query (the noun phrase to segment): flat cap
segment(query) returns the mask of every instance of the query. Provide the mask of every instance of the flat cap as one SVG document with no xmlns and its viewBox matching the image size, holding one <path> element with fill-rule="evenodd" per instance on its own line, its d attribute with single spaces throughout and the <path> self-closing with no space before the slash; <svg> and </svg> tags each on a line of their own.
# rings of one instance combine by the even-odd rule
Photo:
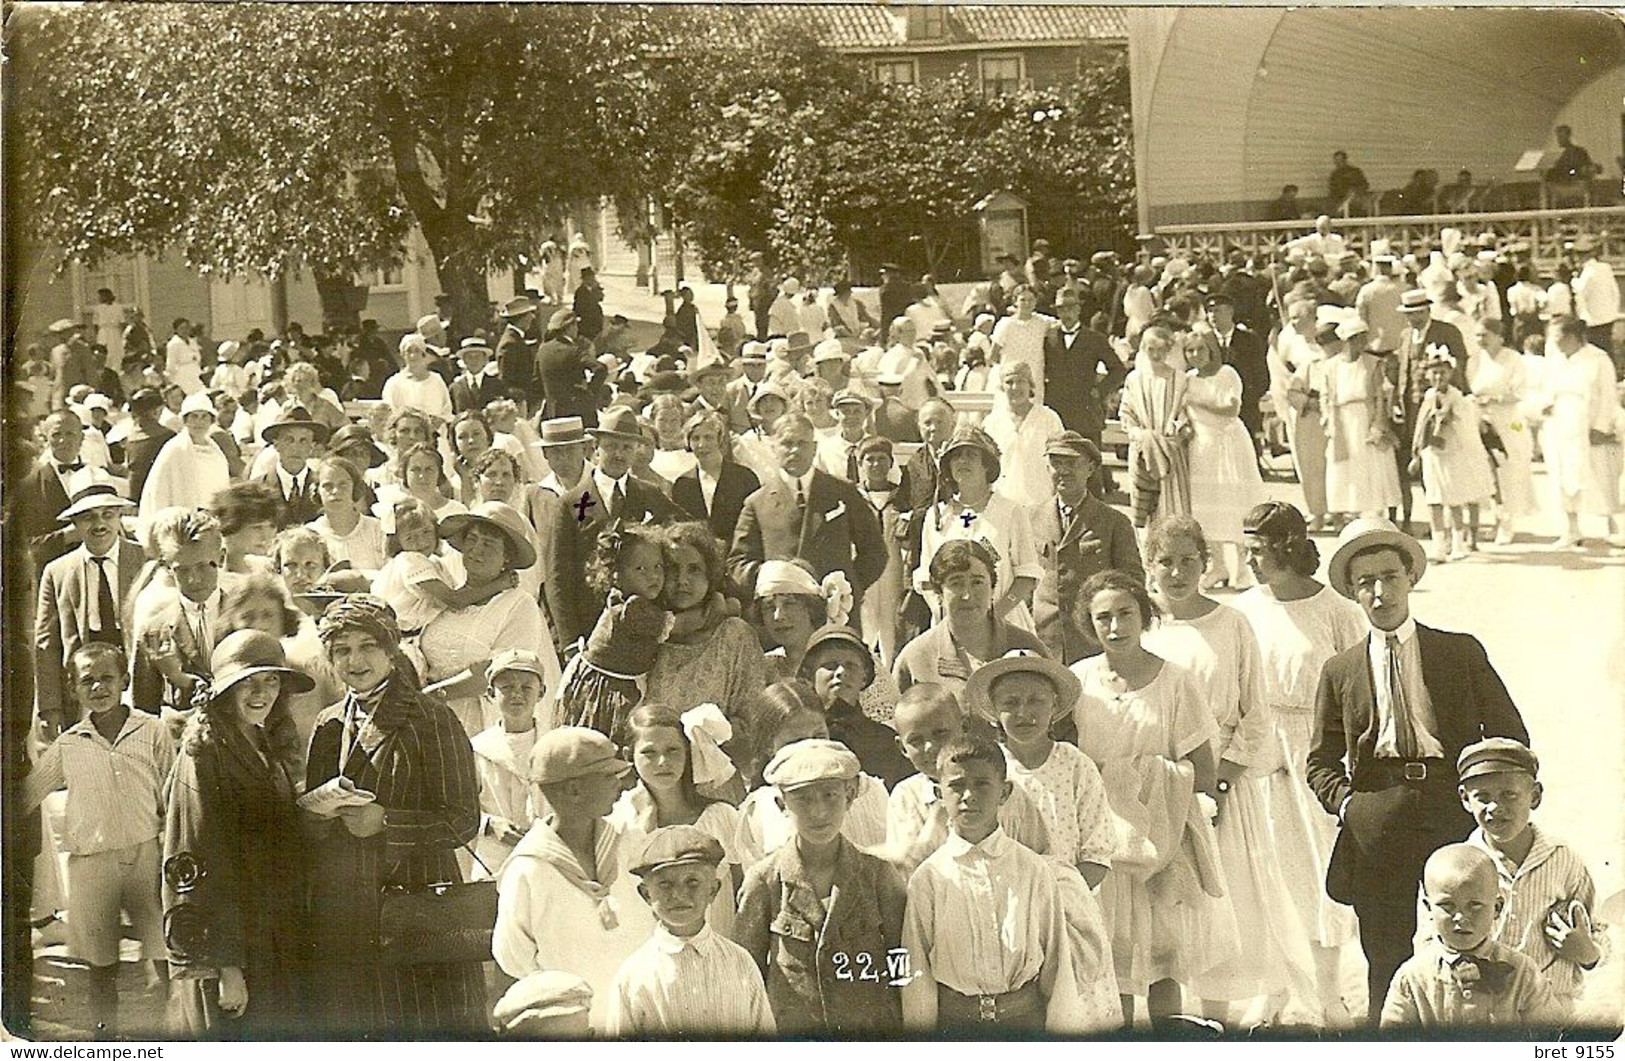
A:
<svg viewBox="0 0 1625 1061">
<path fill-rule="evenodd" d="M 1098 465 L 1102 462 L 1101 454 L 1096 444 L 1078 432 L 1068 430 L 1052 437 L 1046 442 L 1043 453 L 1046 457 L 1051 456 L 1086 458 Z"/>
<path fill-rule="evenodd" d="M 590 1007 L 593 992 L 589 984 L 578 976 L 558 970 L 544 970 L 525 976 L 510 987 L 494 1007 L 493 1016 L 499 1025 L 507 1029 L 522 1019 L 546 1019 L 584 1012 Z"/>
<path fill-rule="evenodd" d="M 485 677 L 488 684 L 494 681 L 497 676 L 507 671 L 523 671 L 536 675 L 546 686 L 546 675 L 541 661 L 537 653 L 524 649 L 508 649 L 497 654 L 486 668 Z"/>
<path fill-rule="evenodd" d="M 539 737 L 531 753 L 531 779 L 538 784 L 551 784 L 589 776 L 623 774 L 633 767 L 618 757 L 616 748 L 610 738 L 590 728 L 572 726 L 555 729 Z"/>
<path fill-rule="evenodd" d="M 857 778 L 860 767 L 856 756 L 844 743 L 826 739 L 805 739 L 787 744 L 778 751 L 763 772 L 763 780 L 783 791 L 825 780 L 848 780 Z"/>
<path fill-rule="evenodd" d="M 722 846 L 713 836 L 691 825 L 676 825 L 656 829 L 649 837 L 636 861 L 629 868 L 629 872 L 642 877 L 661 869 L 686 864 L 702 864 L 716 867 L 726 858 Z"/>
<path fill-rule="evenodd" d="M 1491 773 L 1521 772 L 1533 777 L 1538 776 L 1539 759 L 1527 746 L 1512 739 L 1501 737 L 1491 737 L 1469 745 L 1463 749 L 1458 758 L 1458 779 L 1464 782 L 1470 778 Z"/>
</svg>

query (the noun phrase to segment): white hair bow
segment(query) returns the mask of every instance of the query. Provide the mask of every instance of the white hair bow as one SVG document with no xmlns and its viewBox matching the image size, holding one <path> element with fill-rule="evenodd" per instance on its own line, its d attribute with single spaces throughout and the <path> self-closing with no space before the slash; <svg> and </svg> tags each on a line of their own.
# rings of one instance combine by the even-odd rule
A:
<svg viewBox="0 0 1625 1061">
<path fill-rule="evenodd" d="M 714 785 L 725 781 L 736 772 L 735 764 L 719 746 L 732 738 L 733 728 L 716 703 L 702 703 L 680 715 L 680 724 L 689 743 L 693 780 L 696 785 Z"/>
</svg>

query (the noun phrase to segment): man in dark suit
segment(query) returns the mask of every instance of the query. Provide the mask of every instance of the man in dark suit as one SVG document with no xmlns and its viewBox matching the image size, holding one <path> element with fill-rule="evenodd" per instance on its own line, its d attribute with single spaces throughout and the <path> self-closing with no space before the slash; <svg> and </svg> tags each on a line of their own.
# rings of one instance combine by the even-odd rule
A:
<svg viewBox="0 0 1625 1061">
<path fill-rule="evenodd" d="M 1328 580 L 1336 591 L 1362 605 L 1371 634 L 1325 663 L 1317 695 L 1314 741 L 1307 757 L 1306 780 L 1321 802 L 1341 823 L 1327 872 L 1327 895 L 1354 908 L 1369 968 L 1370 1016 L 1374 1022 L 1395 970 L 1412 952 L 1418 889 L 1425 860 L 1438 846 L 1463 839 L 1474 827 L 1458 796 L 1457 760 L 1464 746 L 1495 735 L 1529 743 L 1526 726 L 1480 643 L 1470 635 L 1435 630 L 1416 623 L 1409 614 L 1408 595 L 1427 567 L 1421 545 L 1385 520 L 1361 518 L 1345 527 L 1328 568 Z"/>
<path fill-rule="evenodd" d="M 1251 272 L 1251 263 L 1245 252 L 1234 249 L 1229 256 L 1225 276 L 1217 289 L 1232 300 L 1236 320 L 1258 337 L 1267 336 L 1274 318 L 1269 306 L 1270 282 Z"/>
<path fill-rule="evenodd" d="M 508 301 L 500 312 L 504 325 L 495 350 L 498 377 L 507 396 L 519 404 L 522 411 L 539 407 L 542 396 L 536 380 L 536 341 L 531 338 L 538 312 L 537 304 L 530 297 L 520 296 Z"/>
<path fill-rule="evenodd" d="M 1078 624 L 1075 607 L 1079 589 L 1087 578 L 1103 570 L 1120 570 L 1143 582 L 1144 572 L 1130 519 L 1090 494 L 1088 484 L 1102 462 L 1098 446 L 1080 434 L 1070 430 L 1049 440 L 1044 451 L 1057 496 L 1026 508 L 1042 570 L 1032 603 L 1036 632 L 1053 655 L 1068 665 L 1101 652 L 1101 647 L 1087 626 Z"/>
<path fill-rule="evenodd" d="M 880 339 L 882 347 L 888 343 L 891 322 L 903 314 L 915 299 L 915 286 L 906 280 L 900 266 L 889 262 L 880 266 L 882 282 L 877 291 L 879 305 Z"/>
<path fill-rule="evenodd" d="M 1098 446 L 1105 422 L 1105 398 L 1120 386 L 1128 370 L 1112 349 L 1106 336 L 1089 328 L 1082 312 L 1082 303 L 1072 288 L 1062 289 L 1056 305 L 1060 323 L 1046 334 L 1044 402 L 1057 413 L 1066 429 L 1080 434 Z"/>
<path fill-rule="evenodd" d="M 313 419 L 303 407 L 295 405 L 282 410 L 277 420 L 262 430 L 261 440 L 276 450 L 277 460 L 271 468 L 254 479 L 274 488 L 281 502 L 281 515 L 277 529 L 301 525 L 317 518 L 322 513 L 314 474 L 308 463 L 316 453 L 317 446 L 326 442 L 330 433 L 326 426 Z"/>
<path fill-rule="evenodd" d="M 77 415 L 67 410 L 59 410 L 47 418 L 42 425 L 47 451 L 16 485 L 11 512 L 20 538 L 27 544 L 34 572 L 42 571 L 47 564 L 71 550 L 76 542 L 70 525 L 58 516 L 69 504 L 68 482 L 84 467 L 80 459 L 85 430 Z"/>
<path fill-rule="evenodd" d="M 161 423 L 159 419 L 165 408 L 162 396 L 156 388 L 142 386 L 132 394 L 128 402 L 132 426 L 120 443 L 110 445 L 115 463 L 123 463 L 127 469 L 130 482 L 130 496 L 140 498 L 147 477 L 158 454 L 175 433 Z"/>
<path fill-rule="evenodd" d="M 689 448 L 698 461 L 697 466 L 677 479 L 672 488 L 672 500 L 694 519 L 705 521 L 718 539 L 731 542 L 746 499 L 760 487 L 756 473 L 731 459 L 726 447 L 728 435 L 726 413 L 708 410 L 696 413 L 685 425 L 685 436 Z"/>
<path fill-rule="evenodd" d="M 449 388 L 454 412 L 482 411 L 489 402 L 505 396 L 506 389 L 491 361 L 493 354 L 489 346 L 477 336 L 463 339 L 458 350 L 463 370 Z"/>
<path fill-rule="evenodd" d="M 1428 358 L 1427 347 L 1442 345 L 1456 361 L 1452 381 L 1463 394 L 1470 393 L 1465 374 L 1466 348 L 1462 334 L 1453 324 L 1431 319 L 1431 304 L 1425 291 L 1413 288 L 1402 295 L 1400 308 L 1406 323 L 1398 348 L 1384 366 L 1388 380 L 1394 387 L 1396 447 L 1395 456 L 1401 487 L 1402 526 L 1409 526 L 1412 508 L 1412 476 L 1409 469 L 1418 410 L 1427 387 L 1424 370 Z"/>
<path fill-rule="evenodd" d="M 820 581 L 834 570 L 844 571 L 854 593 L 853 615 L 860 615 L 863 594 L 885 571 L 888 553 L 877 513 L 855 486 L 814 468 L 815 427 L 801 414 L 786 414 L 774 425 L 773 440 L 781 462 L 781 474 L 765 483 L 745 501 L 733 539 L 727 566 L 735 593 L 743 600 L 754 599 L 757 569 L 765 559 L 803 559 Z"/>
<path fill-rule="evenodd" d="M 590 345 L 578 342 L 576 317 L 570 310 L 559 310 L 550 318 L 545 341 L 535 350 L 536 374 L 545 403 L 543 415 L 547 418 L 578 416 L 587 424 L 597 423 L 594 376 L 602 369 L 593 357 Z"/>
<path fill-rule="evenodd" d="M 74 474 L 72 501 L 59 515 L 70 523 L 83 544 L 48 564 L 41 575 L 35 621 L 36 710 L 43 738 L 49 740 L 79 720 L 68 677 L 68 662 L 79 648 L 92 641 L 106 641 L 130 650 L 123 615 L 133 584 L 145 560 L 141 547 L 123 537 L 121 516 L 137 507 L 117 493 L 112 480 L 90 468 Z"/>
<path fill-rule="evenodd" d="M 902 542 L 904 572 L 912 572 L 919 566 L 923 523 L 939 498 L 940 470 L 940 451 L 952 435 L 956 415 L 951 405 L 942 397 L 931 397 L 917 411 L 916 421 L 922 443 L 904 465 L 899 501 L 900 508 L 898 532 Z M 929 627 L 932 621 L 929 605 L 918 591 L 906 586 L 897 644 L 903 645 Z"/>
<path fill-rule="evenodd" d="M 1261 398 L 1269 392 L 1270 378 L 1264 338 L 1239 320 L 1233 297 L 1221 291 L 1210 294 L 1205 301 L 1208 319 L 1219 342 L 1224 362 L 1232 367 L 1240 378 L 1242 386 L 1241 406 L 1238 415 L 1248 430 L 1249 437 L 1256 440 L 1262 433 Z"/>
</svg>

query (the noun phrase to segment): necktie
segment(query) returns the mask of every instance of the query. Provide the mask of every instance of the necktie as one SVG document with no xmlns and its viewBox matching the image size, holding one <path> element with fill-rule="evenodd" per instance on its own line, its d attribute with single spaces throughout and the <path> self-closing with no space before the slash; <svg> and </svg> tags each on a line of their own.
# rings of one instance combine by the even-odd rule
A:
<svg viewBox="0 0 1625 1061">
<path fill-rule="evenodd" d="M 90 556 L 91 561 L 98 567 L 98 606 L 97 628 L 93 635 L 98 639 L 116 643 L 120 638 L 117 604 L 114 597 L 107 568 L 110 558 L 105 556 Z"/>
<path fill-rule="evenodd" d="M 84 466 L 82 462 L 75 462 L 71 463 L 60 463 L 56 465 L 56 470 L 59 476 L 66 476 L 72 473 L 83 469 Z"/>
<path fill-rule="evenodd" d="M 618 517 L 622 512 L 625 502 L 625 488 L 623 482 L 617 481 L 614 485 L 611 494 L 611 515 Z"/>
<path fill-rule="evenodd" d="M 212 653 L 213 645 L 208 635 L 206 604 L 200 602 L 197 606 L 197 613 L 195 629 L 195 644 L 201 661 L 207 661 Z"/>
<path fill-rule="evenodd" d="M 1395 743 L 1398 756 L 1405 759 L 1419 758 L 1419 746 L 1410 705 L 1406 697 L 1401 671 L 1398 636 L 1390 632 L 1386 638 L 1388 657 L 1388 680 L 1391 708 L 1394 715 Z"/>
<path fill-rule="evenodd" d="M 804 520 L 806 509 L 806 499 L 803 485 L 801 479 L 796 479 L 796 502 L 798 518 Z"/>
<path fill-rule="evenodd" d="M 858 448 L 858 443 L 849 444 L 846 467 L 846 474 L 849 481 L 855 483 L 859 482 Z"/>
</svg>

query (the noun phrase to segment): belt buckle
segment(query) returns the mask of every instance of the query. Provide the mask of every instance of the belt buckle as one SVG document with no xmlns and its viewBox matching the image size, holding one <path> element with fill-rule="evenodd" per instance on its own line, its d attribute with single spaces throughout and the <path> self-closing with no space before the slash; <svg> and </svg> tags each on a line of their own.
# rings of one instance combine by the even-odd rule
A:
<svg viewBox="0 0 1625 1061">
<path fill-rule="evenodd" d="M 997 1022 L 998 1016 L 997 997 L 982 994 L 978 999 L 979 1005 L 979 1020 L 986 1022 Z"/>
<path fill-rule="evenodd" d="M 1404 764 L 1403 771 L 1404 780 L 1415 782 L 1425 781 L 1427 777 L 1427 763 L 1408 761 Z"/>
</svg>

